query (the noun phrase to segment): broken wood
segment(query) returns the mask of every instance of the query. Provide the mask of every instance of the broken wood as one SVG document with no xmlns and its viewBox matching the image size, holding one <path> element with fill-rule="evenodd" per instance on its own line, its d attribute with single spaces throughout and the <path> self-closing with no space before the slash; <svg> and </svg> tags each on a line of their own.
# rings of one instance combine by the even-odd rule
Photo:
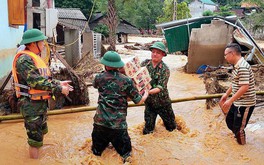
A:
<svg viewBox="0 0 264 165">
<path fill-rule="evenodd" d="M 12 73 L 12 71 L 11 71 L 4 82 L 0 89 L 0 95 L 1 95 L 3 91 L 11 77 Z"/>
<path fill-rule="evenodd" d="M 79 77 L 72 68 L 61 55 L 52 49 L 54 54 L 62 63 L 67 69 L 68 70 L 73 74 L 74 74 L 75 77 L 86 86 L 86 83 L 81 79 Z"/>
</svg>

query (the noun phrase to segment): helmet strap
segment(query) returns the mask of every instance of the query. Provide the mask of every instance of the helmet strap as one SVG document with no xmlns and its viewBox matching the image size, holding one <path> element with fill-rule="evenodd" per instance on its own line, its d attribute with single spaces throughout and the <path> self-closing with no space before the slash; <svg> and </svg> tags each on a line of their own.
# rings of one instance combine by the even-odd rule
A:
<svg viewBox="0 0 264 165">
<path fill-rule="evenodd" d="M 41 53 L 41 51 L 38 45 L 38 41 L 35 42 L 35 43 L 38 49 L 38 53 L 39 51 L 38 55 L 42 54 Z"/>
</svg>

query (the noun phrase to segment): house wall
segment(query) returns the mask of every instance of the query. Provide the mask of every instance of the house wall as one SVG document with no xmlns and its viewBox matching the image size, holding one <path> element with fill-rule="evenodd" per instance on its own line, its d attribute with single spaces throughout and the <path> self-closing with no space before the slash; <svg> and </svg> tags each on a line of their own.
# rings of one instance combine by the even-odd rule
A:
<svg viewBox="0 0 264 165">
<path fill-rule="evenodd" d="M 40 7 L 32 7 L 32 0 L 28 0 L 27 3 L 28 1 L 27 8 L 27 27 L 28 29 L 32 29 L 33 27 L 33 13 L 38 13 L 40 14 L 40 18 L 39 27 L 35 27 L 33 28 L 37 28 L 40 29 L 45 35 L 46 29 L 46 21 L 45 10 L 48 6 L 47 1 L 45 0 L 40 0 Z"/>
<path fill-rule="evenodd" d="M 212 5 L 204 4 L 197 0 L 195 0 L 189 4 L 190 13 L 192 16 L 192 18 L 199 17 L 201 17 L 204 11 L 208 10 L 213 11 L 214 11 L 218 8 L 214 5 Z"/>
<path fill-rule="evenodd" d="M 7 76 L 11 70 L 11 69 L 13 58 L 16 52 L 16 46 L 21 40 L 23 34 L 24 26 L 11 27 L 9 26 L 8 15 L 8 1 L 6 0 L 0 0 L 0 16 L 1 14 L 0 23 L 0 34 L 1 38 L 0 43 L 0 87 Z"/>
<path fill-rule="evenodd" d="M 226 45 L 230 42 L 231 42 L 232 37 L 233 27 L 230 26 L 226 24 L 223 21 L 213 20 L 211 24 L 204 24 L 198 29 L 194 29 L 192 30 L 190 40 L 188 52 L 188 57 L 187 72 L 190 73 L 195 73 L 199 67 L 199 66 L 203 65 L 218 66 L 224 63 L 225 62 L 224 57 L 224 49 Z"/>
</svg>

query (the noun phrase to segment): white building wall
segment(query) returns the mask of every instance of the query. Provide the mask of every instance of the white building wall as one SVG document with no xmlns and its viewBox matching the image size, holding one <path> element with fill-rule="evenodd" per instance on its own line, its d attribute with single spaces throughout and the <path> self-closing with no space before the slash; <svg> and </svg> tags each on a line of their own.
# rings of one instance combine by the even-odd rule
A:
<svg viewBox="0 0 264 165">
<path fill-rule="evenodd" d="M 204 4 L 197 0 L 195 0 L 189 4 L 190 14 L 191 12 L 192 18 L 198 17 L 202 17 L 203 12 L 207 10 L 214 11 L 217 9 L 217 6 L 213 5 Z"/>
<path fill-rule="evenodd" d="M 0 34 L 1 38 L 0 43 L 0 85 L 1 85 L 4 78 L 5 77 L 10 73 L 13 59 L 14 56 L 16 51 L 16 45 L 21 41 L 23 33 L 24 27 L 24 26 L 11 27 L 9 26 L 8 13 L 8 1 L 6 0 L 0 0 L 0 26 Z"/>
</svg>

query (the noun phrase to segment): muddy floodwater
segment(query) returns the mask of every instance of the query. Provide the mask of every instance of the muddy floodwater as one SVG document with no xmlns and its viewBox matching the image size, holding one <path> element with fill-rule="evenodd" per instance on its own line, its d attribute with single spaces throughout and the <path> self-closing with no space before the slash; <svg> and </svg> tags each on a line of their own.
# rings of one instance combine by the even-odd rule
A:
<svg viewBox="0 0 264 165">
<path fill-rule="evenodd" d="M 264 107 L 257 107 L 254 112 L 246 130 L 247 144 L 243 146 L 238 145 L 231 132 L 227 129 L 224 116 L 221 112 L 219 107 L 217 106 L 207 111 L 205 104 L 205 100 L 176 103 L 173 104 L 176 122 L 182 129 L 171 132 L 166 131 L 160 118 L 157 118 L 157 123 L 154 133 L 149 135 L 142 135 L 142 131 L 144 123 L 144 107 L 134 107 L 128 109 L 127 121 L 133 149 L 132 154 L 132 165 L 173 165 L 212 164 L 257 165 L 264 164 Z M 48 124 L 49 128 L 49 133 L 45 136 L 44 145 L 40 150 L 40 160 L 33 160 L 28 158 L 28 150 L 27 137 L 22 120 L 10 121 L 5 121 L 0 124 L 0 164 L 7 165 L 16 165 L 23 164 L 27 165 L 36 164 L 50 165 L 71 164 L 98 164 L 115 165 L 122 164 L 121 158 L 112 147 L 108 147 L 103 153 L 101 157 L 94 156 L 91 152 L 91 134 L 93 126 L 93 118 L 95 111 L 53 116 L 49 116 Z M 183 67 L 188 60 L 185 56 L 169 55 L 163 59 L 169 66 L 171 71 L 171 75 L 168 86 L 171 98 L 172 99 L 201 95 L 205 94 L 203 79 L 199 77 L 200 75 L 183 73 Z M 138 55 L 141 60 L 151 57 L 149 51 L 138 51 L 127 50 L 118 45 L 118 49 L 123 53 L 122 58 L 132 55 Z M 90 87 L 89 91 L 91 102 L 91 106 L 96 106 L 98 95 L 96 90 Z M 129 41 L 133 41 L 140 42 L 139 38 L 129 38 Z"/>
</svg>

